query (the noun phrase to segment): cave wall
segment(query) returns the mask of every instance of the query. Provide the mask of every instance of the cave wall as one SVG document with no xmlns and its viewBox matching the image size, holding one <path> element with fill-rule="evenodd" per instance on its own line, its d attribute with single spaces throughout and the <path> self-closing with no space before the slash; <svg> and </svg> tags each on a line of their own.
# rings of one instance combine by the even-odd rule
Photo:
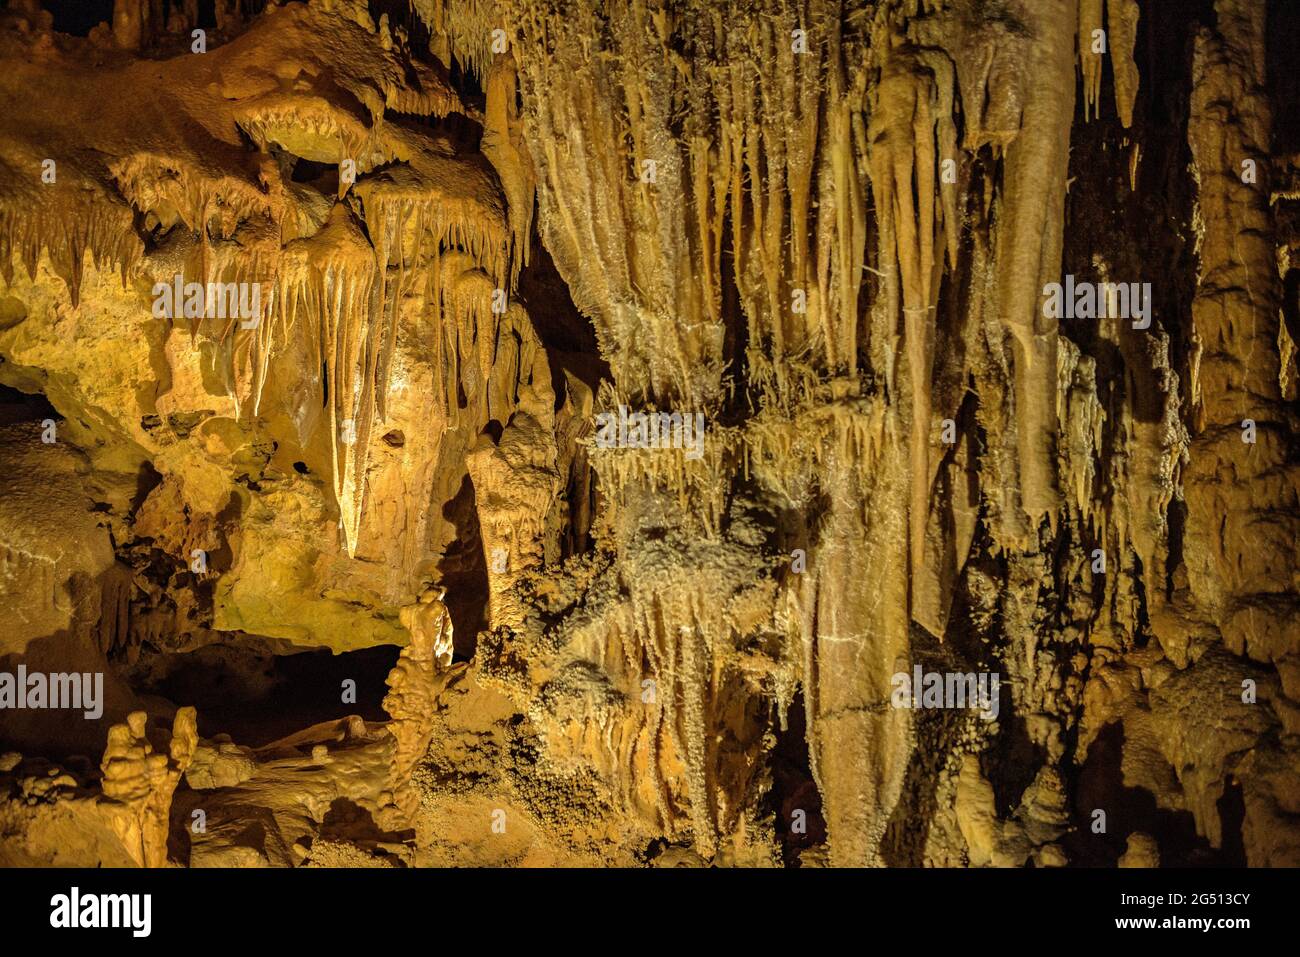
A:
<svg viewBox="0 0 1300 957">
<path fill-rule="evenodd" d="M 1292 94 L 1276 53 L 1299 26 L 1285 5 L 1232 0 L 791 0 L 720 5 L 692 0 L 452 0 L 223 4 L 200 53 L 184 6 L 118 0 L 112 23 L 69 38 L 32 2 L 11 3 L 0 39 L 6 118 L 0 125 L 0 382 L 7 387 L 3 663 L 76 661 L 111 678 L 105 719 L 6 726 L 4 860 L 66 862 L 49 835 L 92 828 L 91 857 L 182 863 L 933 865 L 1295 864 L 1300 857 L 1300 635 L 1297 631 L 1295 165 Z M 283 658 L 405 646 L 388 679 L 277 741 L 239 741 L 198 711 L 195 729 L 167 673 L 203 653 L 263 701 Z M 159 289 L 174 278 L 261 285 L 256 318 L 158 315 Z M 898 693 L 916 671 L 989 680 L 979 708 Z M 167 751 L 144 790 L 114 795 L 107 766 Z M 23 803 L 50 759 L 68 780 Z M 639 415 L 677 428 L 637 442 Z M 336 683 L 347 664 L 297 673 Z M 186 833 L 196 809 L 215 824 Z"/>
</svg>

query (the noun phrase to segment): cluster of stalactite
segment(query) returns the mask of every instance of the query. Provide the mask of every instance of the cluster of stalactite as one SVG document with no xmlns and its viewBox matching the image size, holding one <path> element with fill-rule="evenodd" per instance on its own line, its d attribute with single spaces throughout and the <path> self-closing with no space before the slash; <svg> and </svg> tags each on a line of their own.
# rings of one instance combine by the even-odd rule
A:
<svg viewBox="0 0 1300 957">
<path fill-rule="evenodd" d="M 1266 450 L 1286 432 L 1277 405 L 1277 273 L 1270 263 L 1267 190 L 1239 184 L 1238 158 L 1267 156 L 1260 18 L 1230 0 L 1217 2 L 1221 32 L 1198 40 L 1191 143 L 1200 171 L 1203 259 L 1194 319 L 1201 359 L 1171 353 L 1172 310 L 1141 332 L 1112 317 L 1082 336 L 1064 330 L 1043 308 L 1045 284 L 1061 280 L 1072 127 L 1101 115 L 1105 62 L 1120 124 L 1132 126 L 1140 82 L 1134 56 L 1141 6 L 1132 0 L 1081 0 L 989 6 L 961 0 L 856 4 L 819 0 L 746 4 L 422 0 L 415 4 L 442 48 L 481 76 L 518 76 L 524 136 L 534 156 L 540 235 L 582 311 L 591 317 L 613 377 L 595 407 L 709 412 L 709 444 L 699 458 L 652 450 L 591 451 L 603 498 L 596 528 L 614 590 L 547 634 L 503 639 L 496 671 L 519 687 L 519 673 L 588 665 L 633 701 L 644 678 L 672 690 L 621 739 L 625 767 L 644 768 L 630 740 L 654 752 L 655 812 L 667 828 L 686 819 L 701 850 L 717 853 L 721 805 L 746 801 L 745 779 L 720 770 L 727 682 L 743 672 L 774 702 L 803 691 L 811 762 L 827 818 L 832 861 L 879 862 L 912 772 L 934 760 L 918 752 L 915 716 L 889 706 L 890 680 L 935 640 L 1008 677 L 1011 710 L 1053 774 L 1086 757 L 1086 744 L 1114 712 L 1084 713 L 1087 675 L 1155 630 L 1181 561 L 1194 580 L 1179 617 L 1207 610 L 1233 653 L 1276 663 L 1294 653 L 1294 629 L 1264 624 L 1291 607 L 1289 519 L 1294 472 Z M 1239 422 L 1252 416 L 1271 436 L 1230 484 L 1287 559 L 1268 573 L 1232 549 L 1250 549 L 1248 535 L 1223 543 L 1222 516 L 1242 509 L 1214 488 L 1242 451 Z M 1096 349 L 1118 349 L 1130 383 L 1117 393 L 1098 379 Z M 939 793 L 957 779 L 961 753 L 990 746 L 982 731 L 937 768 Z M 770 512 L 763 535 L 744 540 L 735 531 L 754 497 Z M 1187 494 L 1188 536 L 1171 558 L 1170 506 Z M 744 573 L 774 584 L 768 618 L 745 617 L 755 585 Z M 677 550 L 646 571 L 647 537 L 666 538 Z M 675 767 L 690 812 L 675 808 L 666 768 Z M 743 647 L 779 633 L 762 665 Z M 765 554 L 760 569 L 727 558 L 755 546 Z M 1209 105 L 1215 96 L 1246 114 L 1241 123 Z M 789 545 L 806 549 L 807 570 L 792 571 Z M 996 626 L 975 620 L 971 605 L 992 605 Z M 590 692 L 593 713 L 606 714 L 608 695 Z M 1140 151 L 1126 140 L 1135 186 Z M 1026 804 L 1060 791 L 1043 783 Z M 605 638 L 584 638 L 595 621 Z"/>
<path fill-rule="evenodd" d="M 504 419 L 517 382 L 503 380 L 521 369 L 509 342 L 539 348 L 526 315 L 511 298 L 526 254 L 528 224 L 511 222 L 496 173 L 481 157 L 457 157 L 454 146 L 404 120 L 472 112 L 436 70 L 409 59 L 401 37 L 356 5 L 322 4 L 274 9 L 230 42 L 201 57 L 185 54 L 168 62 L 174 81 L 161 96 L 142 78 L 147 62 L 109 63 L 125 100 L 121 114 L 96 115 L 81 65 L 59 59 L 30 68 L 55 88 L 48 103 L 85 102 L 87 123 L 82 136 L 50 141 L 51 106 L 32 101 L 17 123 L 11 159 L 24 155 L 31 168 L 11 171 L 0 207 L 0 263 L 11 282 L 15 253 L 32 277 L 44 252 L 77 306 L 86 256 L 100 269 L 120 268 L 124 285 L 141 277 L 170 285 L 174 268 L 189 282 L 259 284 L 263 293 L 258 317 L 192 316 L 176 303 L 174 321 L 191 324 L 192 336 L 217 340 L 228 357 L 230 395 L 250 418 L 260 414 L 271 362 L 294 340 L 309 342 L 313 370 L 322 368 L 333 458 L 334 489 L 347 549 L 355 553 L 362 525 L 372 432 L 385 420 L 397 331 L 405 310 L 430 312 L 439 331 L 436 343 L 445 418 L 458 428 L 469 395 L 486 397 L 472 406 Z M 292 180 L 294 165 L 302 160 L 339 166 L 337 203 Z M 293 63 L 309 66 L 317 86 L 285 92 L 275 73 Z M 184 133 L 152 148 L 140 131 L 170 124 Z M 338 105 L 335 89 L 345 90 L 362 110 Z M 488 420 L 463 423 L 476 434 Z M 320 35 L 332 37 L 327 50 L 318 45 Z M 138 4 L 147 21 L 150 3 Z"/>
</svg>

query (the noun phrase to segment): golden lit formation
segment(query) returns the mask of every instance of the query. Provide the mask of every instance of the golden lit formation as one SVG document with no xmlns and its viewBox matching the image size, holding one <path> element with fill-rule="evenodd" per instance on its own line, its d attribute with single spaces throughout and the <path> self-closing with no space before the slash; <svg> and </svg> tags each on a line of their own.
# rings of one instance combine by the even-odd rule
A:
<svg viewBox="0 0 1300 957">
<path fill-rule="evenodd" d="M 0 864 L 12 867 L 1271 867 L 1300 865 L 1300 72 L 1300 7 L 1263 0 L 10 0 L 0 18 Z M 51 926 L 100 905 L 66 887 Z"/>
</svg>

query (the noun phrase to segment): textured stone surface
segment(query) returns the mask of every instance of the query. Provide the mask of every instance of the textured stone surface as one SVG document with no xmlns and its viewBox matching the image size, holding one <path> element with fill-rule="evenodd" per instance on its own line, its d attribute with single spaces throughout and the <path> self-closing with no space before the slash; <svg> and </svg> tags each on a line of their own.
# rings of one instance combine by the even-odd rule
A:
<svg viewBox="0 0 1300 957">
<path fill-rule="evenodd" d="M 0 863 L 143 866 L 716 865 L 1105 866 L 1300 865 L 1300 516 L 1295 358 L 1300 134 L 1283 48 L 1300 30 L 1296 12 L 1245 0 L 1185 6 L 1152 0 L 733 1 L 415 0 L 400 23 L 356 0 L 217 6 L 199 53 L 185 11 L 119 0 L 112 22 L 75 38 L 28 1 L 0 14 L 0 668 L 105 673 L 104 715 L 16 710 L 0 728 Z M 175 278 L 258 286 L 257 316 L 160 316 L 156 303 Z M 1065 280 L 1150 285 L 1129 316 L 1047 306 Z M 898 691 L 933 673 L 949 698 Z M 656 440 L 635 441 L 645 413 Z"/>
</svg>

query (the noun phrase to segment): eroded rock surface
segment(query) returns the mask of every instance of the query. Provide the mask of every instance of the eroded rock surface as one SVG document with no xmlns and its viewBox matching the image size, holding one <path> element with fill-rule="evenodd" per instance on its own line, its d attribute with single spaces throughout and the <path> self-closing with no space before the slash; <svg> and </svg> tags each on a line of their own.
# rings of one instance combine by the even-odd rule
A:
<svg viewBox="0 0 1300 957">
<path fill-rule="evenodd" d="M 1300 502 L 1296 344 L 1300 331 L 1300 128 L 1286 42 L 1300 35 L 1297 11 L 1247 0 L 936 0 L 604 3 L 593 0 L 412 0 L 406 18 L 362 0 L 216 4 L 208 23 L 190 5 L 124 0 L 84 37 L 25 0 L 0 14 L 0 673 L 102 677 L 99 704 L 1 696 L 0 863 L 127 866 L 728 865 L 1126 866 L 1300 863 Z"/>
</svg>

